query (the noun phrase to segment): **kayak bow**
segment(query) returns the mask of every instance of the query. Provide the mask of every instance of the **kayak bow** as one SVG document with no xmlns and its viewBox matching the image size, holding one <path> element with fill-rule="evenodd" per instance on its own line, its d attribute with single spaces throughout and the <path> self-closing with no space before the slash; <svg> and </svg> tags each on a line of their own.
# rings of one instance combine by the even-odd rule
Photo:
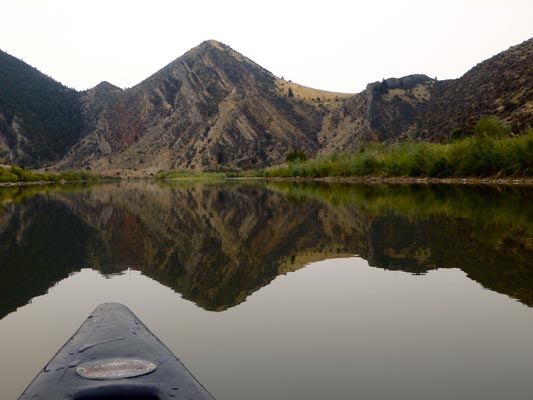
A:
<svg viewBox="0 0 533 400">
<path fill-rule="evenodd" d="M 143 400 L 215 400 L 200 383 L 199 383 L 172 352 L 124 305 L 113 303 L 106 303 L 97 307 L 73 336 L 58 352 L 33 381 L 19 398 L 19 400 L 39 399 L 44 400 L 96 400 L 100 399 L 113 400 L 126 400 L 130 399 Z"/>
</svg>

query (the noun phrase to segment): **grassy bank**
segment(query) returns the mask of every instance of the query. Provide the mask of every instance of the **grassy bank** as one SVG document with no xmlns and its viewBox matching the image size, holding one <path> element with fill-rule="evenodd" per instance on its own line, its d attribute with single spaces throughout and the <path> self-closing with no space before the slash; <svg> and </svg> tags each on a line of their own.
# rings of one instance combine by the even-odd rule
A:
<svg viewBox="0 0 533 400">
<path fill-rule="evenodd" d="M 514 137 L 502 137 L 479 134 L 443 144 L 420 142 L 406 142 L 389 145 L 379 144 L 370 144 L 362 147 L 360 151 L 352 154 L 338 153 L 304 161 L 290 162 L 282 166 L 269 168 L 264 171 L 266 177 L 307 177 L 311 178 L 357 176 L 408 177 L 428 177 L 439 178 L 462 177 L 533 177 L 533 129 L 529 128 L 525 135 Z"/>
<path fill-rule="evenodd" d="M 102 176 L 83 170 L 78 170 L 64 171 L 55 173 L 47 172 L 43 173 L 34 171 L 14 165 L 7 166 L 5 165 L 0 167 L 0 183 L 19 183 L 42 182 L 81 181 L 93 181 L 100 180 Z"/>
<path fill-rule="evenodd" d="M 156 179 L 166 180 L 175 179 L 183 179 L 187 180 L 194 179 L 215 179 L 217 180 L 226 178 L 226 174 L 222 172 L 208 172 L 189 170 L 162 170 L 157 173 L 154 177 Z"/>
</svg>

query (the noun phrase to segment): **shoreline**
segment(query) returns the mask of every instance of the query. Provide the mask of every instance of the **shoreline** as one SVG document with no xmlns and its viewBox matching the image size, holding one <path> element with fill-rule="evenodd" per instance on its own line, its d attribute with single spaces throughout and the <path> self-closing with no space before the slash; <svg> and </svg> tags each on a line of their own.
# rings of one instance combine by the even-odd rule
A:
<svg viewBox="0 0 533 400">
<path fill-rule="evenodd" d="M 41 186 L 53 184 L 59 184 L 62 182 L 46 181 L 35 181 L 31 182 L 0 182 L 0 187 L 9 187 L 28 186 Z"/>
<path fill-rule="evenodd" d="M 35 186 L 56 185 L 62 185 L 72 183 L 84 183 L 82 184 L 91 183 L 106 182 L 117 181 L 117 179 L 100 179 L 96 180 L 75 180 L 45 181 L 33 181 L 11 182 L 0 182 L 0 188 L 5 187 Z"/>
<path fill-rule="evenodd" d="M 533 186 L 533 178 L 476 178 L 472 177 L 462 178 L 443 178 L 421 177 L 351 177 L 331 178 L 327 177 L 325 178 L 318 178 L 317 181 L 334 181 L 350 183 L 364 183 L 387 184 L 437 184 L 460 185 L 504 185 L 508 186 L 512 185 Z"/>
<path fill-rule="evenodd" d="M 349 177 L 271 177 L 263 178 L 266 180 L 292 182 L 327 182 L 350 183 L 379 184 L 436 184 L 459 185 L 491 185 L 512 186 L 516 185 L 525 186 L 533 186 L 533 178 L 477 178 L 473 177 L 459 178 L 444 178 L 422 177 L 390 177 L 368 176 L 360 177 L 353 176 Z"/>
<path fill-rule="evenodd" d="M 512 186 L 533 186 L 533 178 L 526 177 L 516 178 L 478 178 L 474 177 L 458 178 L 409 177 L 390 177 L 368 176 L 360 177 L 352 176 L 346 177 L 242 177 L 226 177 L 227 180 L 261 180 L 287 182 L 315 182 L 344 183 L 385 184 L 436 184 L 459 185 L 489 185 Z M 53 181 L 15 182 L 0 182 L 0 188 L 5 187 L 36 186 L 42 186 L 56 184 L 60 185 L 68 183 L 76 183 L 120 181 L 139 180 L 158 180 L 152 177 L 137 177 L 139 178 L 117 179 L 105 179 L 93 181 L 61 181 L 57 182 Z M 196 178 L 192 177 L 185 180 L 206 180 L 206 178 Z M 175 178 L 170 180 L 176 180 Z"/>
</svg>

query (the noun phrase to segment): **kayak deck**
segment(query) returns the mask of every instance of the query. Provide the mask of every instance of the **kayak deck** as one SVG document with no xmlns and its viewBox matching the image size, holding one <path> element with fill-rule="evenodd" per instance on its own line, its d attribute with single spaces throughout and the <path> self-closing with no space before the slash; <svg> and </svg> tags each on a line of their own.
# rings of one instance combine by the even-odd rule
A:
<svg viewBox="0 0 533 400">
<path fill-rule="evenodd" d="M 179 360 L 127 307 L 116 303 L 106 303 L 97 307 L 73 336 L 59 351 L 38 375 L 19 398 L 19 400 L 39 399 L 106 400 L 128 399 L 147 400 L 215 400 L 199 382 L 198 382 Z"/>
</svg>

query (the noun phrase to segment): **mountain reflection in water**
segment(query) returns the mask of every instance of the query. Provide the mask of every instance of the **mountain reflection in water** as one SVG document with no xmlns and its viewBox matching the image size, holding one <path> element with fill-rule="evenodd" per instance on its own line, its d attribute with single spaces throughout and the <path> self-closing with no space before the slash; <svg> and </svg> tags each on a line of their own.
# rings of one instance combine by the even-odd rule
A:
<svg viewBox="0 0 533 400">
<path fill-rule="evenodd" d="M 0 319 L 40 295 L 70 274 L 85 268 L 92 268 L 104 274 L 116 274 L 128 269 L 137 270 L 169 287 L 206 310 L 221 311 L 243 302 L 250 294 L 266 285 L 277 276 L 300 268 L 312 261 L 356 254 L 366 259 L 372 266 L 418 274 L 437 268 L 460 268 L 471 278 L 487 288 L 513 297 L 530 306 L 533 302 L 533 189 L 526 187 L 469 187 L 438 185 L 407 186 L 353 185 L 307 183 L 191 184 L 143 182 L 123 182 L 84 187 L 57 188 L 0 188 L 0 288 L 3 300 L 0 304 Z"/>
</svg>

